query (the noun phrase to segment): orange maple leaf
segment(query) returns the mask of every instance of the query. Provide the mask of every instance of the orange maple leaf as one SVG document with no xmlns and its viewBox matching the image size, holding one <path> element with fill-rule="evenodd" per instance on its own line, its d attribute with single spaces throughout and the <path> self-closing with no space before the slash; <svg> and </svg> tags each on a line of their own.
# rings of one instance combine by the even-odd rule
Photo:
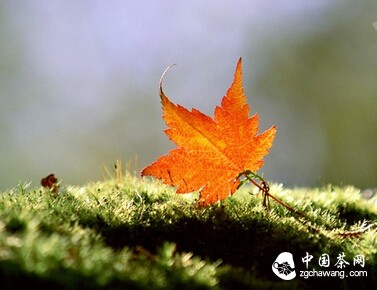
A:
<svg viewBox="0 0 377 290">
<path fill-rule="evenodd" d="M 237 64 L 233 83 L 222 100 L 221 105 L 215 108 L 214 119 L 195 109 L 190 111 L 179 105 L 175 105 L 167 98 L 162 89 L 162 76 L 159 84 L 161 101 L 163 108 L 163 118 L 169 128 L 165 130 L 166 135 L 179 147 L 170 151 L 169 155 L 162 156 L 156 161 L 142 170 L 141 176 L 149 175 L 162 179 L 164 183 L 177 187 L 177 193 L 187 193 L 199 191 L 200 195 L 198 203 L 202 205 L 208 205 L 224 199 L 235 193 L 240 182 L 237 177 L 241 173 L 247 170 L 256 171 L 263 166 L 263 157 L 267 155 L 275 137 L 276 127 L 274 126 L 258 135 L 258 114 L 249 117 L 249 108 L 244 93 L 242 83 L 241 57 Z"/>
</svg>

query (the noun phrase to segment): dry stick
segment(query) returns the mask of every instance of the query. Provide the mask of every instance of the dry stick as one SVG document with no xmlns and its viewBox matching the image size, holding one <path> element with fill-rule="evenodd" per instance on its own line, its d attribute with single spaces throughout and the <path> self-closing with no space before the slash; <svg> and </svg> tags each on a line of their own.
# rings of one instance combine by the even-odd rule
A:
<svg viewBox="0 0 377 290">
<path fill-rule="evenodd" d="M 270 205 L 268 197 L 270 197 L 280 204 L 281 205 L 285 207 L 290 211 L 300 215 L 302 216 L 306 216 L 304 214 L 296 210 L 290 206 L 280 200 L 269 193 L 269 188 L 268 184 L 263 178 L 258 176 L 261 181 L 262 181 L 262 185 L 261 185 L 256 182 L 246 174 L 244 173 L 243 175 L 245 178 L 256 186 L 257 186 L 260 191 L 263 192 L 264 196 L 263 206 L 264 205 L 269 211 L 270 209 Z M 266 206 L 266 202 L 265 200 L 267 196 L 268 206 L 269 207 Z"/>
<path fill-rule="evenodd" d="M 269 197 L 273 198 L 276 202 L 288 209 L 288 210 L 301 216 L 308 221 L 307 216 L 303 213 L 294 209 L 290 206 L 280 200 L 269 193 L 269 186 L 267 182 L 260 176 L 250 171 L 244 171 L 239 176 L 243 176 L 249 181 L 257 187 L 263 194 L 263 206 L 268 210 L 270 210 L 270 206 Z M 358 230 L 341 232 L 336 233 L 344 238 L 349 237 L 357 237 L 368 230 L 372 228 L 373 224 L 371 224 Z M 316 232 L 320 233 L 320 228 L 314 226 L 310 224 L 305 224 L 310 228 Z M 254 179 L 248 175 L 251 174 L 261 181 L 261 184 L 260 184 L 253 180 Z M 300 220 L 301 222 L 305 222 L 305 220 Z M 268 204 L 266 206 L 266 199 Z"/>
<path fill-rule="evenodd" d="M 246 171 L 239 175 L 242 175 L 249 181 L 257 187 L 263 194 L 264 195 L 263 206 L 270 210 L 270 203 L 268 197 L 272 198 L 278 203 L 286 208 L 290 211 L 299 215 L 307 219 L 306 215 L 305 214 L 301 212 L 296 210 L 290 206 L 280 200 L 269 193 L 269 186 L 267 182 L 260 176 L 254 173 Z M 247 173 L 251 173 L 261 180 L 262 184 L 262 185 L 259 184 L 252 179 Z M 320 229 L 309 224 L 305 224 L 313 230 L 318 233 L 320 232 Z M 306 221 L 300 219 L 298 220 L 304 223 Z M 266 198 L 268 202 L 268 208 L 266 205 Z"/>
<path fill-rule="evenodd" d="M 361 226 L 362 228 L 358 230 L 342 232 L 338 233 L 337 234 L 344 238 L 349 237 L 358 237 L 363 233 L 372 228 L 374 224 L 369 224 L 368 226 L 364 227 L 363 224 Z"/>
</svg>

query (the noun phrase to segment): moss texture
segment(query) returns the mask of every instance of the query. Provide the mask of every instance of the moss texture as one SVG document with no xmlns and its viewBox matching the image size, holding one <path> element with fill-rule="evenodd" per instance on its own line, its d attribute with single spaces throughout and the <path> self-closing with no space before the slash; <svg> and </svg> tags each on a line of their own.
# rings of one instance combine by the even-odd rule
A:
<svg viewBox="0 0 377 290">
<path fill-rule="evenodd" d="M 244 187 L 224 202 L 205 208 L 195 206 L 196 194 L 182 195 L 175 194 L 173 189 L 165 186 L 158 181 L 140 179 L 128 174 L 103 182 L 94 183 L 81 187 L 65 186 L 56 195 L 41 187 L 33 189 L 27 184 L 21 184 L 16 188 L 0 194 L 0 273 L 1 289 L 22 289 L 35 285 L 42 289 L 251 289 L 316 289 L 323 285 L 337 289 L 366 289 L 370 283 L 377 283 L 377 249 L 376 226 L 377 213 L 376 198 L 368 200 L 362 198 L 358 189 L 351 187 L 335 187 L 287 189 L 277 184 L 271 184 L 271 194 L 306 214 L 305 219 L 290 212 L 271 200 L 272 209 L 268 213 L 261 205 L 262 199 L 253 188 Z M 306 268 L 301 259 L 308 253 L 314 257 L 309 266 L 309 270 L 321 270 L 317 261 L 324 252 L 330 255 L 332 266 L 328 270 L 338 270 L 334 265 L 337 257 L 342 251 L 350 264 L 343 270 L 362 270 L 367 273 L 367 277 L 350 278 L 298 277 Z M 281 280 L 272 271 L 272 264 L 281 252 L 291 252 L 295 262 L 297 277 L 290 281 Z M 353 265 L 353 257 L 360 254 L 365 255 L 365 266 L 361 268 Z"/>
</svg>

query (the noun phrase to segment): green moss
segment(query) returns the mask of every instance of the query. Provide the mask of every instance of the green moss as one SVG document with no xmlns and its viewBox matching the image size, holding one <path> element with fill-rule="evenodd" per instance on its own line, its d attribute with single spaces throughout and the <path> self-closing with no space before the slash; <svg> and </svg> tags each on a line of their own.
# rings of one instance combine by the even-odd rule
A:
<svg viewBox="0 0 377 290">
<path fill-rule="evenodd" d="M 41 288 L 68 289 L 178 289 L 314 289 L 322 285 L 333 286 L 338 288 L 367 287 L 368 283 L 377 283 L 377 244 L 375 224 L 367 231 L 359 235 L 339 235 L 347 231 L 359 230 L 363 222 L 375 223 L 377 216 L 376 200 L 364 200 L 357 189 L 350 187 L 328 187 L 317 189 L 286 189 L 276 184 L 271 185 L 271 193 L 275 196 L 306 214 L 306 220 L 292 214 L 283 207 L 271 201 L 272 209 L 269 213 L 261 206 L 261 197 L 247 193 L 253 188 L 242 188 L 232 197 L 221 203 L 205 208 L 194 206 L 198 194 L 180 195 L 157 181 L 142 180 L 127 174 L 120 183 L 113 180 L 89 184 L 83 187 L 64 187 L 56 197 L 41 189 L 30 190 L 26 184 L 0 194 L 0 279 L 6 290 L 36 285 Z M 295 259 L 297 273 L 305 269 L 300 259 L 308 252 L 316 258 L 326 252 L 334 259 L 342 251 L 349 259 L 358 254 L 364 254 L 366 258 L 365 267 L 369 277 L 343 279 L 337 278 L 297 278 L 291 281 L 280 280 L 270 269 L 278 254 L 285 251 L 291 252 Z"/>
</svg>

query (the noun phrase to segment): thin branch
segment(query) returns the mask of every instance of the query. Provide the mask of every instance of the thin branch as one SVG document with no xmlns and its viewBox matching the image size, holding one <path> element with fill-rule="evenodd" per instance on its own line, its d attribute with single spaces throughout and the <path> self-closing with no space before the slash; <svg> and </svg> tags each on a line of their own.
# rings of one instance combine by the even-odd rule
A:
<svg viewBox="0 0 377 290">
<path fill-rule="evenodd" d="M 360 226 L 362 227 L 358 230 L 348 231 L 338 233 L 336 234 L 344 238 L 349 237 L 358 237 L 365 232 L 373 227 L 376 224 L 370 224 L 367 226 L 366 227 L 364 223 Z"/>
<path fill-rule="evenodd" d="M 238 178 L 242 176 L 246 178 L 247 180 L 253 184 L 262 192 L 263 196 L 263 206 L 268 210 L 270 210 L 270 206 L 269 197 L 270 197 L 275 201 L 286 208 L 290 211 L 299 215 L 304 216 L 306 216 L 304 214 L 296 210 L 282 201 L 271 194 L 270 194 L 269 190 L 270 190 L 268 183 L 259 175 L 249 170 L 240 173 L 238 177 Z M 254 178 L 260 180 L 261 182 L 260 184 L 255 181 Z"/>
</svg>

